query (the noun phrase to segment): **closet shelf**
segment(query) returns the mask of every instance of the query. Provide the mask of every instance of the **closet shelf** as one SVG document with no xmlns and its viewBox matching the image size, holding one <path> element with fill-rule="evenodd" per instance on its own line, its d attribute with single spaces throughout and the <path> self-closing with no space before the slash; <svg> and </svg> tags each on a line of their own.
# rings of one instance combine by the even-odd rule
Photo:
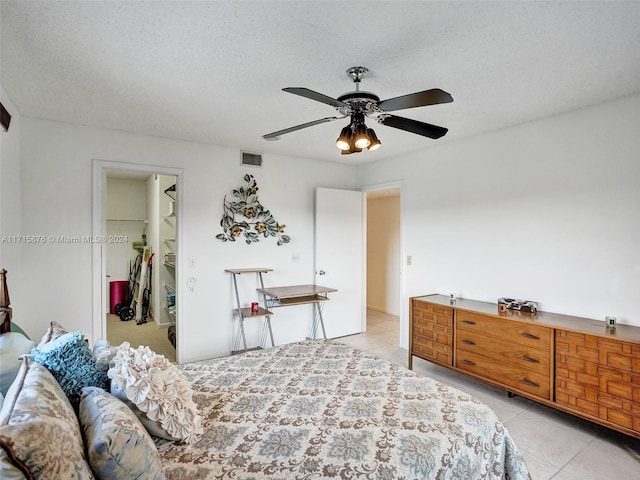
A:
<svg viewBox="0 0 640 480">
<path fill-rule="evenodd" d="M 164 190 L 164 193 L 170 197 L 171 199 L 175 201 L 177 197 L 176 196 L 176 184 L 173 185 Z"/>
<path fill-rule="evenodd" d="M 160 242 L 159 249 L 159 253 L 162 257 L 162 261 L 165 268 L 161 269 L 159 273 L 160 274 L 165 296 L 164 309 L 166 313 L 162 315 L 164 323 L 176 325 L 177 321 L 177 312 L 176 308 L 177 288 L 176 277 L 177 265 L 175 252 L 177 244 L 176 234 L 177 218 L 176 200 L 177 200 L 176 182 L 167 187 L 168 183 L 163 183 L 161 191 L 168 197 L 164 197 L 160 200 L 159 209 L 160 233 L 158 239 Z"/>
<path fill-rule="evenodd" d="M 165 305 L 165 309 L 170 316 L 175 319 L 176 315 L 175 308 L 175 306 L 171 307 Z"/>
<path fill-rule="evenodd" d="M 105 220 L 108 222 L 139 222 L 148 223 L 148 220 L 144 219 L 115 219 L 109 218 Z"/>
</svg>

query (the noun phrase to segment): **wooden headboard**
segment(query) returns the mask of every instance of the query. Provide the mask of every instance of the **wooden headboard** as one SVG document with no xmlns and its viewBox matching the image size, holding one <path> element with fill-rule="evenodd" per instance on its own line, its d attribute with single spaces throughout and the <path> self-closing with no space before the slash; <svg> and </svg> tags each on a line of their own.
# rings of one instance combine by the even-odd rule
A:
<svg viewBox="0 0 640 480">
<path fill-rule="evenodd" d="M 2 269 L 0 272 L 0 334 L 6 333 L 11 331 L 12 310 L 10 306 L 10 299 L 6 279 L 6 270 Z"/>
</svg>

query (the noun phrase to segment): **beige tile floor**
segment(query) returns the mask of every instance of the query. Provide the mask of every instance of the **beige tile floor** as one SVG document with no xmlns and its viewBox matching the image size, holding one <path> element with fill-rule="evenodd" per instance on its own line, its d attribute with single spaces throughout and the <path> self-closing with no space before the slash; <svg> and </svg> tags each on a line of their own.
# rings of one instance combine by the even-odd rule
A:
<svg viewBox="0 0 640 480">
<path fill-rule="evenodd" d="M 460 389 L 475 396 L 490 406 L 506 426 L 525 457 L 533 480 L 640 480 L 640 440 L 622 434 L 520 397 L 509 398 L 505 391 L 482 383 L 465 376 L 414 357 L 414 370 Z M 361 334 L 343 337 L 338 340 L 407 367 L 408 351 L 398 347 L 399 341 L 399 317 L 368 310 L 367 315 L 367 331 Z"/>
</svg>

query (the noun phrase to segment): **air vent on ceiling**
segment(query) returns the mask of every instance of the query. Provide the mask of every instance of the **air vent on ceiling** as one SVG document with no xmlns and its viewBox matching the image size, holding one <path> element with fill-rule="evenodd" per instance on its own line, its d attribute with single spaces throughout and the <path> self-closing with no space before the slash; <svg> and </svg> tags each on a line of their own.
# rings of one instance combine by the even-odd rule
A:
<svg viewBox="0 0 640 480">
<path fill-rule="evenodd" d="M 241 154 L 241 165 L 245 166 L 260 167 L 262 166 L 262 155 L 254 153 L 246 152 L 242 151 Z"/>
</svg>

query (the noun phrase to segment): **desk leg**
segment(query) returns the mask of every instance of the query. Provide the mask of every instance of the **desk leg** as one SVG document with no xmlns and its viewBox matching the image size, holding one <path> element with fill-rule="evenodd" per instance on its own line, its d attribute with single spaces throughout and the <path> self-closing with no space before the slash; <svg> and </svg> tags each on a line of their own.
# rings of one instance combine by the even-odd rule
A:
<svg viewBox="0 0 640 480">
<path fill-rule="evenodd" d="M 322 329 L 323 337 L 326 341 L 327 338 L 325 328 L 323 320 L 322 312 L 324 304 L 323 302 L 321 303 L 316 303 L 316 307 L 317 306 L 320 323 Z"/>
<path fill-rule="evenodd" d="M 267 326 L 270 337 L 271 345 L 273 348 L 275 345 L 272 329 L 271 327 L 270 316 L 266 316 L 265 319 Z"/>
<path fill-rule="evenodd" d="M 247 345 L 244 327 L 244 319 L 241 313 L 238 319 L 239 323 L 238 327 L 241 335 L 242 344 L 246 353 L 247 350 Z"/>
<path fill-rule="evenodd" d="M 313 304 L 314 306 L 314 310 L 313 321 L 312 325 L 309 339 L 313 340 L 317 339 L 317 328 L 319 323 L 322 330 L 323 339 L 327 338 L 322 314 L 322 310 L 323 302 L 318 302 Z"/>
</svg>

